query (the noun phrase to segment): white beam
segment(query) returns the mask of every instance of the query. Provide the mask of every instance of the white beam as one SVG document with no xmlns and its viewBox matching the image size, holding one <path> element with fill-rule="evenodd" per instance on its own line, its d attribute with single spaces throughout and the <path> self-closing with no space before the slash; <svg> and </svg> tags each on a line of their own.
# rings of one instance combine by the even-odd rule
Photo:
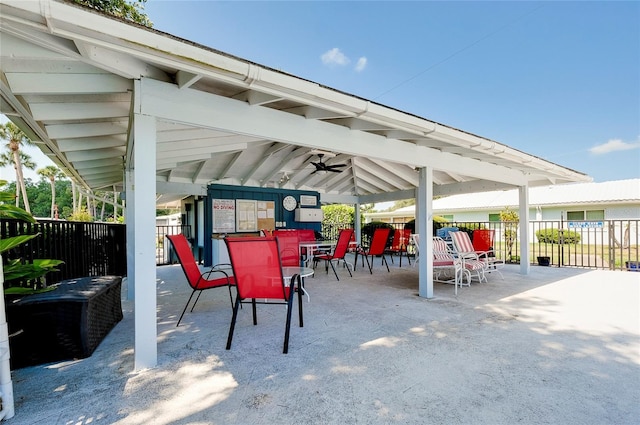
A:
<svg viewBox="0 0 640 425">
<path fill-rule="evenodd" d="M 94 168 L 100 168 L 107 167 L 115 165 L 121 165 L 124 163 L 123 158 L 119 157 L 113 157 L 111 158 L 106 158 L 97 160 L 93 159 L 73 162 L 73 167 L 79 171 Z"/>
<path fill-rule="evenodd" d="M 79 102 L 77 103 L 69 102 L 63 103 L 33 103 L 30 105 L 33 118 L 37 121 L 72 120 L 94 119 L 124 117 L 129 115 L 130 102 L 99 102 L 95 103 L 87 102 Z"/>
<path fill-rule="evenodd" d="M 196 143 L 183 142 L 172 144 L 164 143 L 158 145 L 158 149 L 159 157 L 163 157 L 169 155 L 173 157 L 180 156 L 180 154 L 187 154 L 190 156 L 201 154 L 208 155 L 206 154 L 234 151 L 240 149 L 242 150 L 247 148 L 249 144 L 240 142 L 234 143 L 224 143 L 220 144 L 214 143 Z"/>
<path fill-rule="evenodd" d="M 101 136 L 107 136 L 121 134 L 126 134 L 128 126 L 128 119 L 119 120 L 96 123 L 86 123 L 70 124 L 72 123 L 45 125 L 47 133 L 51 139 L 60 139 L 87 138 Z"/>
<path fill-rule="evenodd" d="M 157 137 L 158 143 L 172 143 L 180 141 L 197 141 L 201 140 L 208 141 L 216 140 L 222 142 L 229 139 L 229 143 L 239 142 L 237 141 L 245 142 L 248 136 L 235 134 L 230 134 L 226 132 L 203 128 L 191 128 L 183 129 L 175 129 L 159 131 Z"/>
<path fill-rule="evenodd" d="M 412 199 L 416 198 L 416 189 L 409 189 L 407 190 L 367 195 L 360 196 L 359 200 L 361 204 L 374 203 L 384 202 L 388 202 L 407 199 Z"/>
<path fill-rule="evenodd" d="M 101 136 L 88 138 L 58 139 L 57 142 L 59 149 L 64 152 L 79 151 L 84 150 L 108 148 L 119 147 L 124 147 L 126 143 L 126 134 L 118 134 L 120 135 L 105 136 Z"/>
<path fill-rule="evenodd" d="M 379 159 L 367 158 L 372 162 L 382 168 L 386 170 L 396 176 L 402 179 L 412 186 L 417 187 L 419 183 L 418 178 L 418 174 L 415 168 L 405 164 L 394 164 L 390 167 L 389 163 Z"/>
<path fill-rule="evenodd" d="M 472 193 L 514 189 L 514 184 L 482 180 L 478 180 L 476 181 L 454 183 L 439 185 L 434 188 L 434 194 L 438 196 L 445 196 L 450 195 Z"/>
<path fill-rule="evenodd" d="M 182 194 L 198 196 L 207 196 L 207 186 L 200 184 L 179 183 L 156 181 L 156 189 L 157 193 L 168 194 Z"/>
<path fill-rule="evenodd" d="M 245 103 L 215 95 L 191 90 L 180 90 L 177 86 L 142 78 L 143 94 L 142 108 L 145 113 L 198 126 L 223 130 L 277 141 L 350 154 L 356 156 L 364 156 L 416 166 L 430 166 L 434 168 L 467 174 L 474 177 L 519 184 L 526 184 L 526 177 L 523 173 L 506 167 L 498 166 L 420 146 L 360 131 L 353 131 L 345 127 L 314 120 L 307 120 L 302 117 L 268 108 L 251 106 Z M 251 122 L 251 126 L 247 128 L 247 122 Z M 378 149 L 383 145 L 386 149 Z"/>
<path fill-rule="evenodd" d="M 88 42 L 78 39 L 78 35 L 74 35 L 73 38 L 78 50 L 83 57 L 91 63 L 97 64 L 99 68 L 104 69 L 127 79 L 137 79 L 144 76 L 167 82 L 171 80 L 167 74 L 158 68 L 129 54 L 122 53 L 93 44 L 96 40 L 92 40 Z M 116 48 L 113 44 L 109 47 Z"/>
<path fill-rule="evenodd" d="M 375 169 L 365 158 L 357 158 L 357 167 L 373 176 L 375 176 L 385 182 L 387 187 L 387 191 L 397 190 L 401 190 L 407 186 L 407 182 L 397 177 L 394 173 L 389 171 L 385 168 L 382 169 L 385 170 L 381 173 L 379 169 Z"/>
<path fill-rule="evenodd" d="M 115 157 L 120 158 L 124 157 L 126 150 L 124 146 L 121 148 L 115 148 L 99 149 L 79 151 L 70 152 L 65 155 L 69 161 L 73 163 L 77 161 L 95 160 L 98 159 L 114 158 Z"/>
<path fill-rule="evenodd" d="M 132 89 L 132 82 L 124 78 L 111 74 L 76 74 L 68 73 L 62 74 L 40 73 L 6 73 L 7 79 L 14 94 L 24 95 L 27 94 L 50 95 L 61 94 L 67 95 L 72 94 L 92 94 L 122 92 L 126 92 Z"/>
</svg>

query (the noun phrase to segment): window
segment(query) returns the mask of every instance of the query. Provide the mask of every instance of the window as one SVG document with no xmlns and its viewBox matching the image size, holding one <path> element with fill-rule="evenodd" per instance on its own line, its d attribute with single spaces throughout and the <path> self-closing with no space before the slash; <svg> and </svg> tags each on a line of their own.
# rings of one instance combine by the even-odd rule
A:
<svg viewBox="0 0 640 425">
<path fill-rule="evenodd" d="M 584 211 L 567 211 L 567 220 L 572 221 L 579 221 L 584 220 Z"/>
<path fill-rule="evenodd" d="M 453 222 L 454 218 L 453 214 L 447 214 L 439 216 L 443 218 L 448 222 Z"/>
<path fill-rule="evenodd" d="M 500 222 L 500 215 L 499 213 L 495 213 L 493 214 L 489 214 L 489 222 Z"/>
<path fill-rule="evenodd" d="M 595 220 L 604 220 L 604 210 L 587 210 L 585 211 L 567 211 L 567 220 L 570 221 Z"/>
<path fill-rule="evenodd" d="M 590 211 L 586 211 L 586 219 L 589 220 L 604 220 L 604 210 L 594 210 Z"/>
</svg>

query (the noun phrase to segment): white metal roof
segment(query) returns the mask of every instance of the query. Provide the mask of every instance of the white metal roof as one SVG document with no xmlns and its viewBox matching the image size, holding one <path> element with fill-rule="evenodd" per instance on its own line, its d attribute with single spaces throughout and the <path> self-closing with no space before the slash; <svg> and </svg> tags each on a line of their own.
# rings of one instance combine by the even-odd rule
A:
<svg viewBox="0 0 640 425">
<path fill-rule="evenodd" d="M 213 183 L 320 191 L 324 200 L 374 202 L 412 197 L 418 184 L 418 167 L 433 167 L 434 195 L 476 192 L 525 185 L 534 186 L 590 180 L 588 176 L 491 140 L 308 81 L 153 29 L 125 22 L 73 4 L 52 0 L 30 1 L 0 0 L 0 111 L 21 127 L 68 176 L 87 189 L 122 190 L 127 153 L 132 149 L 131 119 L 136 101 L 145 107 L 143 112 L 157 117 L 157 144 L 156 167 L 158 204 L 192 194 L 202 194 L 207 184 Z M 325 162 L 346 164 L 342 173 L 313 173 L 314 149 L 322 149 L 336 154 Z"/>
<path fill-rule="evenodd" d="M 629 179 L 616 181 L 566 184 L 530 188 L 529 193 L 529 205 L 534 206 L 556 206 L 588 204 L 640 204 L 640 179 Z M 433 211 L 480 210 L 484 209 L 495 210 L 510 207 L 518 208 L 518 189 L 494 191 L 460 195 L 455 195 L 433 200 Z M 414 213 L 415 206 L 407 206 L 388 213 L 370 213 L 366 216 L 373 217 L 391 214 L 395 216 L 402 216 Z"/>
</svg>

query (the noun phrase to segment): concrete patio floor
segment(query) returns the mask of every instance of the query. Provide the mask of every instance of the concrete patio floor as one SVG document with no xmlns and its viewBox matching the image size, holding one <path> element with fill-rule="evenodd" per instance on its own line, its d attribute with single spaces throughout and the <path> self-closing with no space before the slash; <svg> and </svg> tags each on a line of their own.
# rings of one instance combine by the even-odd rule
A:
<svg viewBox="0 0 640 425">
<path fill-rule="evenodd" d="M 179 328 L 175 324 L 190 292 L 180 266 L 158 267 L 158 367 L 148 370 L 133 372 L 133 325 L 132 302 L 123 300 L 124 318 L 105 339 L 90 358 L 13 370 L 15 415 L 7 424 L 69 425 L 112 424 L 610 424 L 638 424 L 640 412 L 640 273 L 600 271 L 533 266 L 529 276 L 520 276 L 518 266 L 506 266 L 503 281 L 498 275 L 489 276 L 489 282 L 462 288 L 456 297 L 452 285 L 435 283 L 433 300 L 417 297 L 417 269 L 405 266 L 399 269 L 397 259 L 389 274 L 377 261 L 373 276 L 360 267 L 351 279 L 343 269 L 340 282 L 321 268 L 305 283 L 312 300 L 304 302 L 305 328 L 299 328 L 294 314 L 288 355 L 282 354 L 285 314 L 283 306 L 258 306 L 258 326 L 252 326 L 250 308 L 240 311 L 232 348 L 224 350 L 232 309 L 225 289 L 205 291 L 193 313 L 187 312 Z"/>
</svg>

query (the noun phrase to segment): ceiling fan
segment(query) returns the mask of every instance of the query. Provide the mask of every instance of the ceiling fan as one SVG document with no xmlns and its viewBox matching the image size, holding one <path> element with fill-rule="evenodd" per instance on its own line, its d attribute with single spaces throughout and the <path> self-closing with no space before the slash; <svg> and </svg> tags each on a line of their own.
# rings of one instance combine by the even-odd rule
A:
<svg viewBox="0 0 640 425">
<path fill-rule="evenodd" d="M 322 160 L 326 153 L 315 153 L 319 158 L 319 162 L 310 162 L 317 168 L 311 174 L 315 173 L 319 171 L 332 172 L 339 172 L 344 171 L 339 169 L 339 168 L 347 166 L 347 164 L 339 164 L 329 165 L 322 162 Z"/>
</svg>

